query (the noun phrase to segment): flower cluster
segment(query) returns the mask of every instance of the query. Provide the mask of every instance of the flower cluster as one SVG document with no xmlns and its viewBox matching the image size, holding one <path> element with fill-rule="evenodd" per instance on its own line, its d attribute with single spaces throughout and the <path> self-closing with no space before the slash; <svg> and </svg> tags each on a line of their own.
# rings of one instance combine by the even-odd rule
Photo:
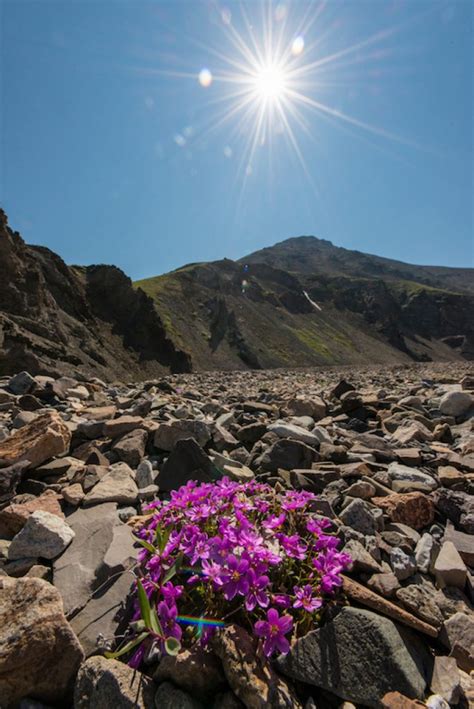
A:
<svg viewBox="0 0 474 709">
<path fill-rule="evenodd" d="M 270 486 L 254 481 L 241 484 L 224 478 L 216 483 L 200 484 L 192 481 L 171 494 L 170 501 L 153 503 L 148 507 L 149 515 L 137 535 L 142 548 L 139 552 L 134 614 L 131 626 L 131 636 L 114 656 L 134 652 L 129 663 L 136 667 L 158 652 L 177 653 L 182 643 L 207 642 L 218 627 L 236 621 L 259 638 L 262 651 L 268 657 L 276 652 L 287 653 L 290 640 L 305 633 L 317 622 L 320 609 L 342 583 L 341 572 L 350 564 L 350 557 L 337 550 L 338 538 L 328 533 L 329 521 L 310 512 L 315 495 L 302 491 L 277 492 Z"/>
</svg>

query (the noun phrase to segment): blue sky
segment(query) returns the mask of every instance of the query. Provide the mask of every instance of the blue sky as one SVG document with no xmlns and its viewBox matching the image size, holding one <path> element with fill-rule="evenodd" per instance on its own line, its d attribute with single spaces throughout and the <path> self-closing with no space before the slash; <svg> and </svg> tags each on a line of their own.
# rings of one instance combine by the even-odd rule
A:
<svg viewBox="0 0 474 709">
<path fill-rule="evenodd" d="M 1 6 L 2 73 L 0 197 L 12 225 L 29 242 L 49 246 L 71 264 L 114 263 L 136 279 L 161 273 L 192 261 L 234 258 L 293 236 L 312 234 L 342 246 L 411 262 L 458 266 L 473 265 L 473 164 L 472 143 L 473 93 L 472 70 L 473 14 L 471 1 L 330 0 L 322 9 L 317 2 L 276 2 L 268 4 L 265 24 L 260 2 L 239 3 L 198 1 L 149 2 L 112 0 L 2 1 Z M 238 41 L 255 52 L 270 46 L 268 58 L 256 68 L 236 47 Z M 279 35 L 283 52 L 301 35 L 305 43 L 280 66 L 275 45 Z M 271 90 L 259 77 L 277 66 L 277 88 Z M 213 75 L 211 86 L 201 86 L 197 75 L 206 67 Z M 236 111 L 219 125 L 222 111 Z M 295 99 L 296 90 L 314 105 Z M 248 92 L 231 98 L 236 89 Z M 267 39 L 270 23 L 274 40 Z"/>
</svg>

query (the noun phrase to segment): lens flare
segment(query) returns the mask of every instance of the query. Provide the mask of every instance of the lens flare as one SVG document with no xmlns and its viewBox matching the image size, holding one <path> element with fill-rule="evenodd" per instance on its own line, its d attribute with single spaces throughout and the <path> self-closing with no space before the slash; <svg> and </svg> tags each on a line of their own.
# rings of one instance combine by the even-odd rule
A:
<svg viewBox="0 0 474 709">
<path fill-rule="evenodd" d="M 198 78 L 199 82 L 202 87 L 207 88 L 212 84 L 213 78 L 212 74 L 210 70 L 206 68 L 203 68 L 199 73 Z"/>
<path fill-rule="evenodd" d="M 257 94 L 266 100 L 271 99 L 277 99 L 283 96 L 285 89 L 285 70 L 276 64 L 270 63 L 259 70 L 255 77 L 255 87 Z"/>
<path fill-rule="evenodd" d="M 294 56 L 299 56 L 303 52 L 305 44 L 304 39 L 301 35 L 299 36 L 298 36 L 294 39 L 291 47 L 291 51 Z"/>
</svg>

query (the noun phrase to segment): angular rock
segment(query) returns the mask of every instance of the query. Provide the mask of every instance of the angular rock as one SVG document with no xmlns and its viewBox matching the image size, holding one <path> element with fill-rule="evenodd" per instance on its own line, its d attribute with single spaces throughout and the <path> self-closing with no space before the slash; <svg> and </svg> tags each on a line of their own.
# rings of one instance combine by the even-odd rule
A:
<svg viewBox="0 0 474 709">
<path fill-rule="evenodd" d="M 474 534 L 474 496 L 460 491 L 455 491 L 444 488 L 440 488 L 434 493 L 436 508 L 457 526 L 458 526 L 465 532 L 469 534 Z"/>
<path fill-rule="evenodd" d="M 57 412 L 48 412 L 38 416 L 34 421 L 18 430 L 0 443 L 0 460 L 3 459 L 11 464 L 28 460 L 31 468 L 35 468 L 54 456 L 60 456 L 68 451 L 71 439 L 71 433 Z"/>
<path fill-rule="evenodd" d="M 434 505 L 432 500 L 427 496 L 420 492 L 412 492 L 403 494 L 397 493 L 383 497 L 373 498 L 372 502 L 383 510 L 393 522 L 400 522 L 409 526 L 417 530 L 427 526 L 433 522 L 434 516 Z"/>
<path fill-rule="evenodd" d="M 298 396 L 290 400 L 287 404 L 287 408 L 290 414 L 296 416 L 309 416 L 315 421 L 323 418 L 326 414 L 326 405 L 322 399 L 318 397 L 307 398 Z"/>
<path fill-rule="evenodd" d="M 417 567 L 420 572 L 426 574 L 432 571 L 434 562 L 439 551 L 439 545 L 433 536 L 428 533 L 424 533 L 417 543 L 415 550 L 415 558 Z"/>
<path fill-rule="evenodd" d="M 147 487 L 154 484 L 154 473 L 152 463 L 148 460 L 142 460 L 138 466 L 136 472 L 135 477 L 135 481 L 139 490 Z"/>
<path fill-rule="evenodd" d="M 234 625 L 230 625 L 218 632 L 211 642 L 211 646 L 221 660 L 224 673 L 230 687 L 235 694 L 246 706 L 255 709 L 301 709 L 301 704 L 283 679 L 277 675 L 268 663 L 263 664 L 256 656 L 254 642 L 248 633 L 243 629 Z"/>
<path fill-rule="evenodd" d="M 23 527 L 30 515 L 37 510 L 46 511 L 64 520 L 64 515 L 58 501 L 58 495 L 51 490 L 46 490 L 43 494 L 38 497 L 21 504 L 16 504 L 12 503 L 0 511 L 0 537 L 11 538 L 17 534 Z"/>
<path fill-rule="evenodd" d="M 327 690 L 344 699 L 371 707 L 379 707 L 380 699 L 389 691 L 400 691 L 410 698 L 423 698 L 429 667 L 429 660 L 422 648 L 408 632 L 399 628 L 388 619 L 366 610 L 344 607 L 333 621 L 297 640 L 286 656 L 280 656 L 277 663 L 281 672 L 292 678 Z"/>
<path fill-rule="evenodd" d="M 63 488 L 61 492 L 62 496 L 66 502 L 74 506 L 80 505 L 83 500 L 85 496 L 83 489 L 81 484 L 77 483 L 64 488 Z"/>
<path fill-rule="evenodd" d="M 436 480 L 426 473 L 397 463 L 391 463 L 388 468 L 388 475 L 391 481 L 393 491 L 400 493 L 405 493 L 417 490 L 424 492 L 430 492 L 438 487 Z"/>
<path fill-rule="evenodd" d="M 354 572 L 377 572 L 381 571 L 380 565 L 364 547 L 360 542 L 354 539 L 355 540 L 349 540 L 344 547 L 343 551 L 348 554 L 349 554 L 352 560 L 352 568 Z"/>
<path fill-rule="evenodd" d="M 318 455 L 315 450 L 302 442 L 289 439 L 282 439 L 274 443 L 261 457 L 258 461 L 263 469 L 276 472 L 280 467 L 284 470 L 289 470 L 301 468 L 310 468 L 313 461 L 318 460 Z"/>
<path fill-rule="evenodd" d="M 22 395 L 27 394 L 33 391 L 38 385 L 35 379 L 26 371 L 22 371 L 10 378 L 8 383 L 8 387 L 13 394 L 18 395 Z"/>
<path fill-rule="evenodd" d="M 0 695 L 3 706 L 8 706 L 28 696 L 34 696 L 46 703 L 67 700 L 78 667 L 84 656 L 81 646 L 64 616 L 59 592 L 48 582 L 35 578 L 15 579 L 0 577 L 0 594 L 2 601 L 0 609 Z"/>
<path fill-rule="evenodd" d="M 84 505 L 87 506 L 99 504 L 107 502 L 116 502 L 121 505 L 132 505 L 137 501 L 138 491 L 133 472 L 126 463 L 121 462 L 110 466 L 109 471 L 87 494 L 84 499 Z"/>
<path fill-rule="evenodd" d="M 105 421 L 102 425 L 102 433 L 104 437 L 115 439 L 143 426 L 143 418 L 139 416 L 133 416 L 125 415 L 118 418 Z"/>
<path fill-rule="evenodd" d="M 393 572 L 385 572 L 383 573 L 379 573 L 373 574 L 367 582 L 369 588 L 387 598 L 393 597 L 395 593 L 400 587 L 400 583 Z"/>
<path fill-rule="evenodd" d="M 152 680 L 145 675 L 116 660 L 109 660 L 99 655 L 85 660 L 80 667 L 78 672 L 74 690 L 74 709 L 137 709 L 152 709 L 154 705 L 155 686 Z"/>
<path fill-rule="evenodd" d="M 343 509 L 339 516 L 342 521 L 347 525 L 365 535 L 373 535 L 376 530 L 376 521 L 369 505 L 361 499 L 354 499 L 348 506 Z"/>
<path fill-rule="evenodd" d="M 414 574 L 416 570 L 416 562 L 414 556 L 406 553 L 399 547 L 393 547 L 390 553 L 390 565 L 394 573 L 398 580 L 405 580 Z"/>
<path fill-rule="evenodd" d="M 434 599 L 433 593 L 428 590 L 425 586 L 417 584 L 412 584 L 397 590 L 396 595 L 397 599 L 402 602 L 405 607 L 411 612 L 418 617 L 435 628 L 439 628 L 443 621 L 443 616 Z"/>
<path fill-rule="evenodd" d="M 440 636 L 440 638 L 450 651 L 450 655 L 455 658 L 459 667 L 467 672 L 471 672 L 474 667 L 474 615 L 467 615 L 461 612 L 457 612 L 445 621 Z"/>
<path fill-rule="evenodd" d="M 176 489 L 185 484 L 190 480 L 195 480 L 199 482 L 212 482 L 222 477 L 218 470 L 198 443 L 192 438 L 177 441 L 172 451 L 159 473 L 156 481 L 161 491 L 168 491 Z"/>
<path fill-rule="evenodd" d="M 440 656 L 436 656 L 434 659 L 433 673 L 431 678 L 430 687 L 433 693 L 440 695 L 446 701 L 451 705 L 459 704 L 462 694 L 462 690 L 460 676 L 455 659 L 450 657 Z"/>
<path fill-rule="evenodd" d="M 123 461 L 133 468 L 136 468 L 142 460 L 145 454 L 145 450 L 148 437 L 147 431 L 143 429 L 138 428 L 122 436 L 114 445 L 112 449 L 117 455 L 119 460 Z"/>
<path fill-rule="evenodd" d="M 53 559 L 63 552 L 71 542 L 75 535 L 70 526 L 57 516 L 44 511 L 39 510 L 32 513 L 21 530 L 13 539 L 8 551 L 8 559 L 13 560 L 28 557 L 41 557 L 47 559 Z"/>
<path fill-rule="evenodd" d="M 153 675 L 153 679 L 159 683 L 169 681 L 184 690 L 204 700 L 211 698 L 216 693 L 223 690 L 226 685 L 226 681 L 221 664 L 215 654 L 195 644 L 191 649 L 182 650 L 176 657 L 164 655 Z"/>
<path fill-rule="evenodd" d="M 119 521 L 114 503 L 106 503 L 102 505 L 78 510 L 68 517 L 68 522 L 75 534 L 74 540 L 65 552 L 54 564 L 54 583 L 62 595 L 66 615 L 69 616 L 84 607 L 92 597 L 94 591 L 104 583 L 113 575 L 129 568 L 136 555 L 136 551 L 133 546 L 133 539 L 130 528 Z"/>
<path fill-rule="evenodd" d="M 281 438 L 290 439 L 302 442 L 314 447 L 318 447 L 320 442 L 320 438 L 314 434 L 301 427 L 281 421 L 278 421 L 268 426 L 268 430 L 274 433 Z"/>
<path fill-rule="evenodd" d="M 456 587 L 462 590 L 465 585 L 467 577 L 467 568 L 453 543 L 449 541 L 445 541 L 442 545 L 434 565 L 434 571 L 438 585 L 441 588 L 448 586 Z"/>
<path fill-rule="evenodd" d="M 474 535 L 461 532 L 455 530 L 452 524 L 449 521 L 445 530 L 443 541 L 448 541 L 452 542 L 465 563 L 470 566 L 474 566 Z"/>
<path fill-rule="evenodd" d="M 161 424 L 154 434 L 154 444 L 156 448 L 166 451 L 172 451 L 179 440 L 193 438 L 202 448 L 206 445 L 211 437 L 210 427 L 205 422 L 191 419 L 184 419 L 175 421 L 170 424 Z"/>
</svg>

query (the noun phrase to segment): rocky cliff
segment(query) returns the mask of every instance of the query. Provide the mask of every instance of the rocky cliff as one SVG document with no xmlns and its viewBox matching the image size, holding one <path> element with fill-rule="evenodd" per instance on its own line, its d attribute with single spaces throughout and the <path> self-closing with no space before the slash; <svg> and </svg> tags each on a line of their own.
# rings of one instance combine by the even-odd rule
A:
<svg viewBox="0 0 474 709">
<path fill-rule="evenodd" d="M 86 376 L 98 376 L 107 380 L 118 378 L 142 378 L 170 371 L 190 371 L 190 360 L 187 354 L 175 346 L 169 337 L 151 299 L 143 292 L 133 288 L 130 279 L 117 268 L 108 266 L 95 266 L 80 268 L 68 267 L 58 255 L 43 247 L 27 246 L 18 233 L 9 228 L 5 213 L 0 210 L 0 375 L 26 369 L 35 374 L 55 375 L 64 374 L 82 374 Z"/>
</svg>

